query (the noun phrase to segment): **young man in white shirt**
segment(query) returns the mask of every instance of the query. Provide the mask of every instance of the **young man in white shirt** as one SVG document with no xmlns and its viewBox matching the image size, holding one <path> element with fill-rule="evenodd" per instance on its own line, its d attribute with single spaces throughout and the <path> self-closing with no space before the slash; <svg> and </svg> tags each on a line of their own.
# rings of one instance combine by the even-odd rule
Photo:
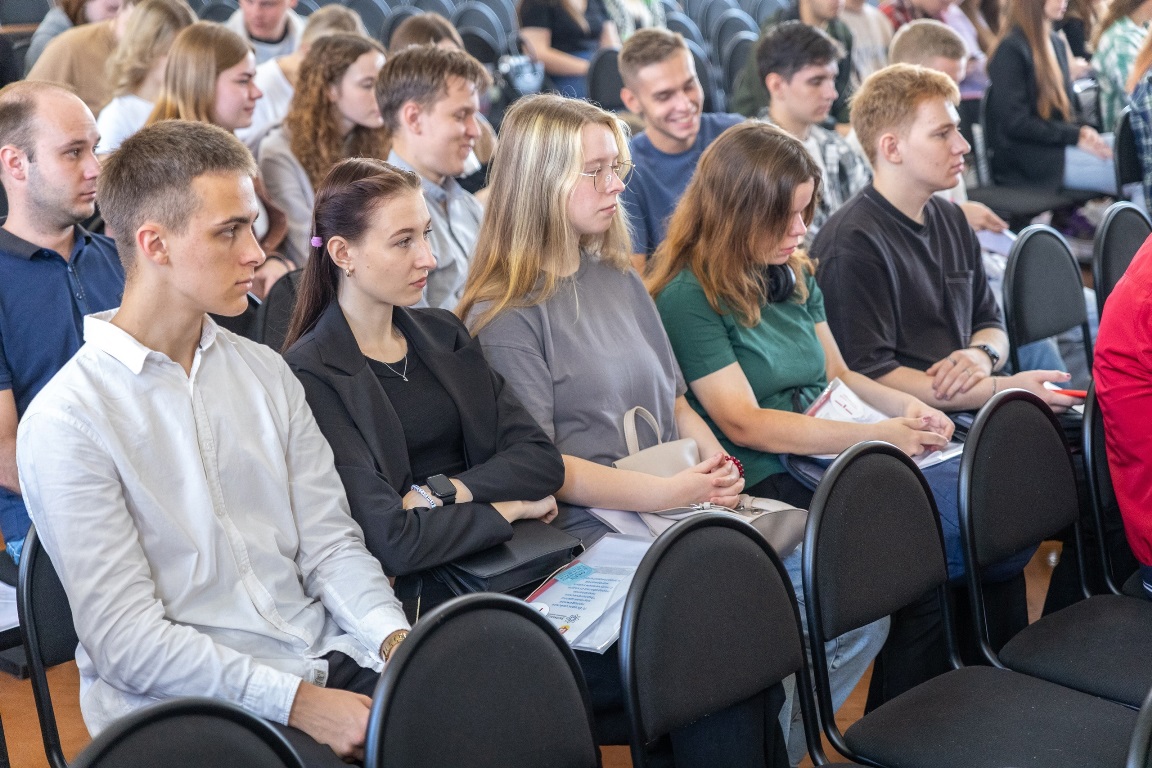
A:
<svg viewBox="0 0 1152 768">
<path fill-rule="evenodd" d="M 257 213 L 252 156 L 233 135 L 209 124 L 166 121 L 135 134 L 105 163 L 97 191 L 105 218 L 118 234 L 127 280 L 121 308 L 85 318 L 85 345 L 32 402 L 18 430 L 17 453 L 21 483 L 33 522 L 68 594 L 80 643 L 81 707 L 89 731 L 97 732 L 123 714 L 163 698 L 198 695 L 230 699 L 279 726 L 309 765 L 326 766 L 362 758 L 372 687 L 388 656 L 409 627 L 378 562 L 367 551 L 349 510 L 329 447 L 316 425 L 297 380 L 275 352 L 218 328 L 207 314 L 236 315 L 244 310 L 256 267 L 265 259 L 251 229 Z"/>
<path fill-rule="evenodd" d="M 240 8 L 226 21 L 226 26 L 242 36 L 252 44 L 258 65 L 275 58 L 293 53 L 299 46 L 306 21 L 294 11 L 298 0 L 239 0 Z"/>
<path fill-rule="evenodd" d="M 394 166 L 417 173 L 421 177 L 422 189 L 432 219 L 431 245 L 438 264 L 429 274 L 424 300 L 427 306 L 454 309 L 464 288 L 484 209 L 474 196 L 462 188 L 456 178 L 464 174 L 467 161 L 483 131 L 478 119 L 479 97 L 491 84 L 490 76 L 482 64 L 463 50 L 448 50 L 426 45 L 409 47 L 390 57 L 376 79 L 376 99 L 386 127 L 392 135 L 392 150 L 387 161 Z"/>
</svg>

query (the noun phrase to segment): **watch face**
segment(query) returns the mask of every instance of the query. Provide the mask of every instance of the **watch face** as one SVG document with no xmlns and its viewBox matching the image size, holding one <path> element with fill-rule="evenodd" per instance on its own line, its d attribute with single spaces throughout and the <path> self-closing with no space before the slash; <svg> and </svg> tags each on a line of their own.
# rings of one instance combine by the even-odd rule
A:
<svg viewBox="0 0 1152 768">
<path fill-rule="evenodd" d="M 456 493 L 455 487 L 449 479 L 444 474 L 440 474 L 429 477 L 427 481 L 428 486 L 434 495 L 440 498 L 444 498 L 450 496 L 454 497 Z"/>
</svg>

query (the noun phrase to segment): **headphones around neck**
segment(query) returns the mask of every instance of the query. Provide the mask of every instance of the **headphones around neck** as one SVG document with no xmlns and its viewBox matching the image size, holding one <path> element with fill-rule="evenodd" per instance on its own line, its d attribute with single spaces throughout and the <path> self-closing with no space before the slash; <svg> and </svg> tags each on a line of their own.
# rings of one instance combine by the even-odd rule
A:
<svg viewBox="0 0 1152 768">
<path fill-rule="evenodd" d="M 787 264 L 773 264 L 765 268 L 765 272 L 767 292 L 767 299 L 769 303 L 781 303 L 791 298 L 796 288 L 796 278 L 794 270 Z"/>
</svg>

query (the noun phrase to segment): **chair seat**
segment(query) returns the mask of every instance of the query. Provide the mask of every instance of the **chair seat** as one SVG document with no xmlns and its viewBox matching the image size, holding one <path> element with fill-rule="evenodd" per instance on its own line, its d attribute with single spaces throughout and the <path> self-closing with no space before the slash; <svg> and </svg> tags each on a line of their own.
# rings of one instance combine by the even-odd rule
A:
<svg viewBox="0 0 1152 768">
<path fill-rule="evenodd" d="M 1121 705 L 1008 670 L 985 667 L 968 667 L 933 678 L 867 714 L 844 733 L 847 744 L 856 754 L 892 768 L 1027 768 L 1113 768 L 1124 765 L 1137 713 Z"/>
<path fill-rule="evenodd" d="M 1126 596 L 1145 600 L 1149 600 L 1148 592 L 1143 588 L 1143 583 L 1141 573 L 1137 569 L 1124 583 L 1121 588 L 1121 593 Z"/>
<path fill-rule="evenodd" d="M 998 655 L 1004 665 L 1015 671 L 1118 702 L 1138 709 L 1152 687 L 1152 666 L 1147 662 L 1152 656 L 1152 603 L 1118 595 L 1099 595 L 1073 604 L 1028 626 L 1005 645 Z"/>
<path fill-rule="evenodd" d="M 1068 206 L 1081 204 L 1101 195 L 1095 192 L 1072 190 L 1047 190 L 1030 187 L 993 185 L 968 189 L 968 196 L 972 201 L 983 203 L 999 215 L 1008 218 L 1023 216 L 1031 218 L 1046 211 Z"/>
</svg>

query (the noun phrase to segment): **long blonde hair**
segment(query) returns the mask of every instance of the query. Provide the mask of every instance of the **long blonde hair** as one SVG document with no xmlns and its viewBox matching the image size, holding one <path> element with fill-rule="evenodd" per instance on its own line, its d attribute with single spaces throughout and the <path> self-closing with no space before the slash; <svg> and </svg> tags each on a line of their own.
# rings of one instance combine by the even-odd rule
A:
<svg viewBox="0 0 1152 768">
<path fill-rule="evenodd" d="M 1065 87 L 1063 73 L 1059 66 L 1051 38 L 1051 24 L 1044 16 L 1044 0 L 1010 0 L 1004 27 L 1005 34 L 1009 34 L 1014 27 L 1020 29 L 1026 40 L 1032 55 L 1037 81 L 1037 113 L 1044 119 L 1052 119 L 1057 112 L 1066 120 L 1073 120 L 1073 115 Z"/>
<path fill-rule="evenodd" d="M 552 94 L 541 94 L 520 99 L 507 111 L 501 127 L 500 140 L 489 173 L 490 195 L 464 293 L 456 312 L 467 320 L 473 335 L 507 308 L 537 305 L 547 300 L 557 289 L 560 269 L 584 248 L 602 261 L 624 271 L 630 267 L 631 240 L 622 206 L 618 206 L 609 229 L 604 234 L 579 236 L 569 220 L 568 204 L 584 166 L 582 132 L 585 125 L 603 125 L 611 131 L 617 145 L 620 163 L 630 159 L 625 128 L 616 116 L 589 103 Z M 476 317 L 469 317 L 476 304 L 490 301 L 490 305 Z"/>
<path fill-rule="evenodd" d="M 214 111 L 217 79 L 221 73 L 242 61 L 253 50 L 248 42 L 231 30 L 215 22 L 199 21 L 184 29 L 173 42 L 166 65 L 163 87 L 148 121 L 149 125 L 166 119 L 178 119 L 202 122 L 217 123 Z"/>
<path fill-rule="evenodd" d="M 792 206 L 796 188 L 810 181 L 814 183 L 813 195 L 802 215 L 806 224 L 811 222 L 820 192 L 822 173 L 800 142 L 782 130 L 763 122 L 749 121 L 727 129 L 703 153 L 694 174 L 669 223 L 667 237 L 656 250 L 646 284 L 654 298 L 684 269 L 690 270 L 698 280 L 713 310 L 720 314 L 732 313 L 745 328 L 758 325 L 768 292 L 762 252 L 775 249 L 787 233 L 793 215 Z M 787 262 L 797 278 L 793 299 L 803 303 L 808 297 L 806 277 L 814 272 L 810 259 L 798 249 Z"/>
<path fill-rule="evenodd" d="M 167 54 L 179 32 L 197 21 L 195 13 L 184 0 L 146 0 L 135 7 L 126 26 L 125 31 L 107 65 L 109 79 L 114 85 L 114 95 L 120 96 L 134 92 L 145 80 L 157 59 Z"/>
</svg>

